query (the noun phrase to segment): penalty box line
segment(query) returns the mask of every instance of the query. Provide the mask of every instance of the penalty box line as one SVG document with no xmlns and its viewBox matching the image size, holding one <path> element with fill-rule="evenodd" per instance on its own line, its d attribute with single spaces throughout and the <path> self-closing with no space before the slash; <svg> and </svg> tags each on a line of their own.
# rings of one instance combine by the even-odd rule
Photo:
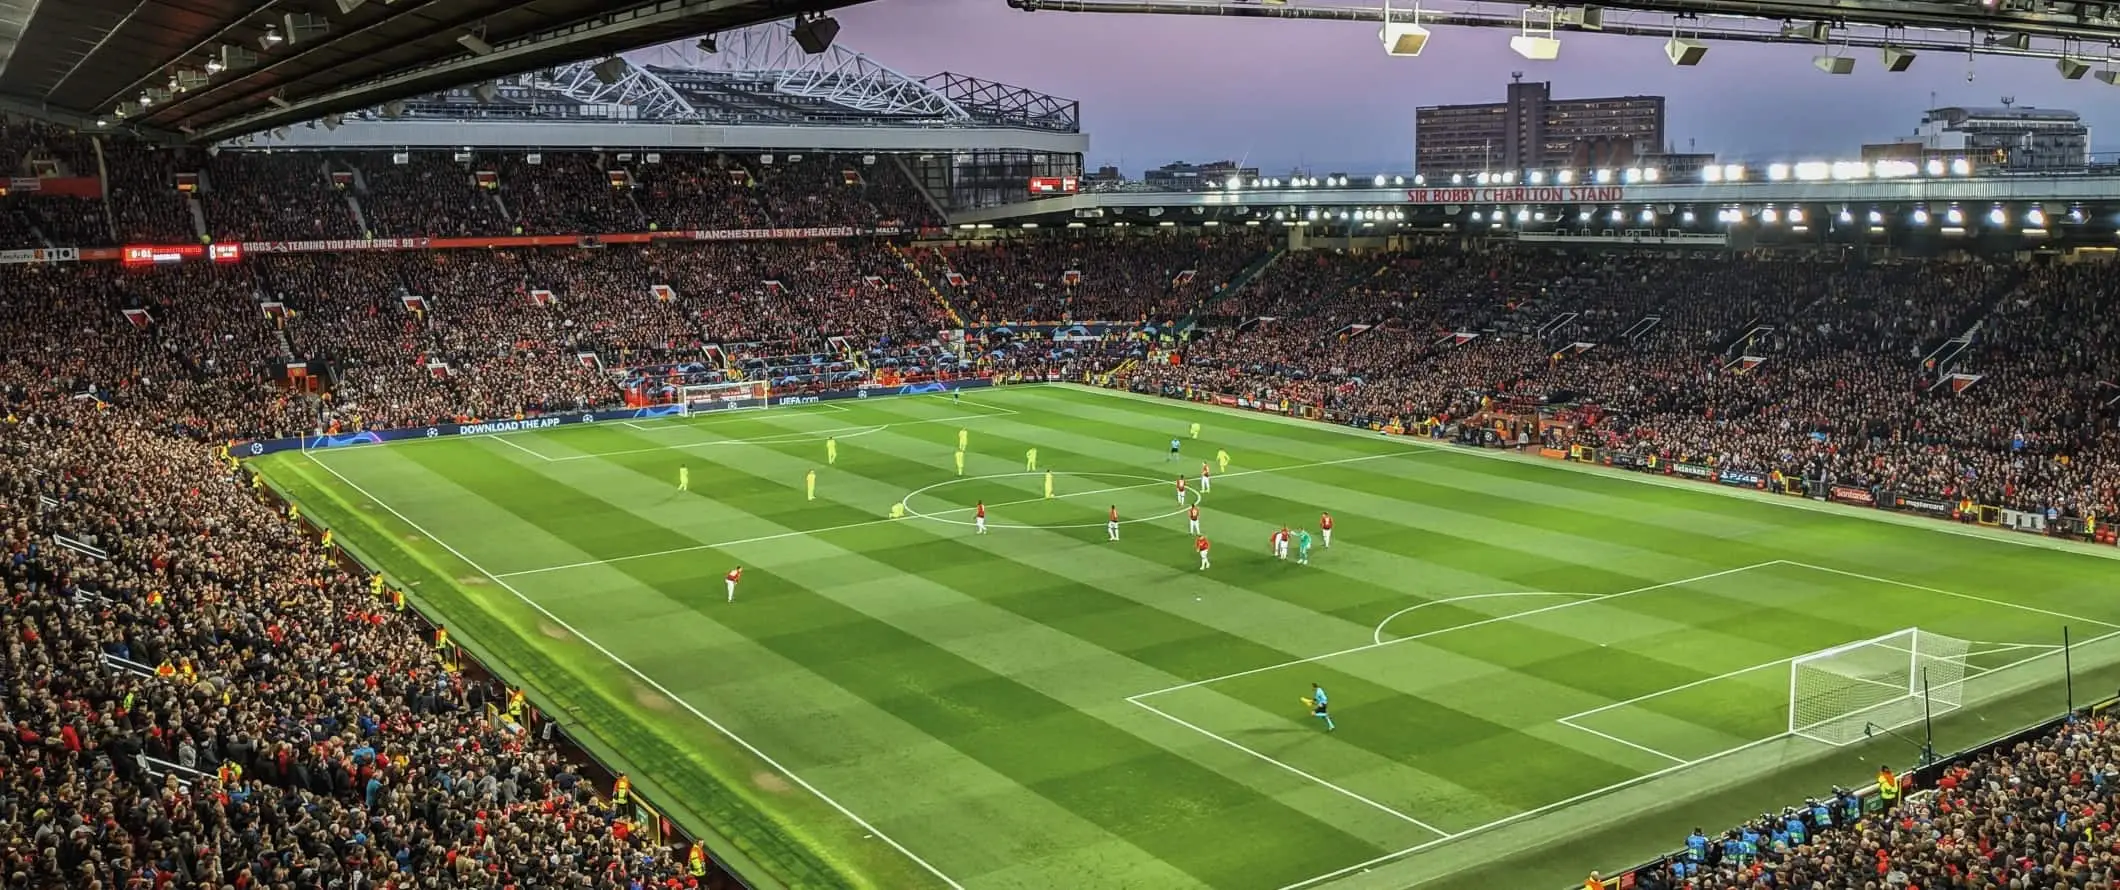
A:
<svg viewBox="0 0 2120 890">
<path fill-rule="evenodd" d="M 1770 561 L 1568 602 L 1515 614 L 1480 620 L 1413 635 L 1179 685 L 1126 697 L 1126 701 L 1194 732 L 1353 800 L 1434 834 L 1437 838 L 1423 845 L 1420 849 L 1523 818 L 1541 811 L 1535 810 L 1498 822 L 1459 832 L 1448 831 L 1172 714 L 1148 703 L 1148 698 L 1221 681 L 1314 662 L 1400 643 L 1606 600 L 1718 578 L 1773 565 Z M 1591 794 L 1614 790 L 1624 785 L 1616 785 Z M 1304 886 L 1321 878 L 1292 886 Z M 1647 777 L 1637 777 L 1634 781 L 1644 781 Z"/>
<path fill-rule="evenodd" d="M 1674 761 L 1667 767 L 1432 840 L 1285 886 L 1278 890 L 1298 890 L 1398 861 L 1460 838 L 1498 829 L 1717 760 L 1789 738 L 1787 734 L 1766 737 L 1698 758 L 1683 759 L 1573 723 L 1577 719 L 1690 687 L 1791 662 L 1801 655 L 1746 668 L 1570 715 L 1559 721 L 1572 727 Z M 2076 645 L 2087 645 L 2120 637 L 2120 626 L 2112 623 L 1901 581 L 1784 559 L 1744 567 L 1750 569 L 1779 565 L 1797 567 L 1945 596 L 2013 608 L 2114 629 Z M 1968 679 L 1991 674 L 2057 655 L 2057 648 L 1968 674 Z"/>
</svg>

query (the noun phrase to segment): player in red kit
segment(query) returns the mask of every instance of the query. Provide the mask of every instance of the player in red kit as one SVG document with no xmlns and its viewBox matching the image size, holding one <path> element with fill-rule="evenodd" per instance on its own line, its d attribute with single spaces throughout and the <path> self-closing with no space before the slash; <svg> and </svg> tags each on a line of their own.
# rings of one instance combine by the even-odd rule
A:
<svg viewBox="0 0 2120 890">
<path fill-rule="evenodd" d="M 986 509 L 982 500 L 975 504 L 975 534 L 987 534 L 986 513 Z"/>
<path fill-rule="evenodd" d="M 1209 539 L 1204 536 L 1196 536 L 1196 547 L 1200 561 L 1200 570 L 1207 570 L 1210 566 L 1210 546 Z"/>
<path fill-rule="evenodd" d="M 1333 520 L 1329 512 L 1322 512 L 1320 524 L 1323 544 L 1325 548 L 1330 549 L 1332 542 Z"/>
<path fill-rule="evenodd" d="M 1201 492 L 1204 493 L 1211 491 L 1211 469 L 1208 463 L 1203 462 L 1199 475 L 1199 487 Z"/>
<path fill-rule="evenodd" d="M 1112 505 L 1109 510 L 1107 526 L 1108 540 L 1116 542 L 1120 540 L 1119 533 L 1120 520 L 1116 505 Z"/>
<path fill-rule="evenodd" d="M 728 572 L 725 577 L 728 601 L 733 602 L 735 592 L 743 572 L 743 568 L 739 565 Z"/>
<path fill-rule="evenodd" d="M 1277 532 L 1275 554 L 1276 558 L 1286 560 L 1291 538 L 1289 528 L 1283 527 Z"/>
<path fill-rule="evenodd" d="M 1182 476 L 1176 478 L 1175 483 L 1176 501 L 1182 507 L 1186 502 L 1186 482 Z"/>
<path fill-rule="evenodd" d="M 1195 505 L 1188 508 L 1188 514 L 1189 532 L 1196 535 L 1200 535 L 1199 514 L 1199 507 Z"/>
</svg>

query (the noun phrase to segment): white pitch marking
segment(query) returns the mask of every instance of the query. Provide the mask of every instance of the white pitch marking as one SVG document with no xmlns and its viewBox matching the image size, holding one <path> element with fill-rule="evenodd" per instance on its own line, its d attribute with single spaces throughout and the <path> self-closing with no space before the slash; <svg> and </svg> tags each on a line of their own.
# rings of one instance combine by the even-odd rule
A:
<svg viewBox="0 0 2120 890">
<path fill-rule="evenodd" d="M 1771 566 L 1782 561 L 1776 560 L 1728 569 L 1613 593 L 1598 595 L 1514 614 L 1484 619 L 1375 643 L 1366 644 L 1310 657 L 1290 660 L 1271 665 L 1181 684 L 1128 697 L 1130 701 L 1241 677 L 1417 640 L 1506 621 L 1512 621 L 1536 615 L 1632 595 L 1699 582 Z"/>
<path fill-rule="evenodd" d="M 745 749 L 890 846 L 955 890 L 963 890 L 962 885 L 780 763 L 760 749 L 606 648 L 515 588 L 503 578 L 483 568 L 452 546 L 333 468 L 317 459 L 313 452 L 308 454 L 310 461 L 336 477 L 344 484 L 384 509 L 429 540 L 446 550 L 473 570 L 492 579 L 504 589 L 557 625 L 580 639 L 662 695 Z"/>
<path fill-rule="evenodd" d="M 1273 765 L 1342 795 L 1447 839 L 1451 834 L 1421 820 L 1272 757 L 1229 739 L 1140 701 L 1130 700 L 1134 704 L 1200 734 Z"/>
<path fill-rule="evenodd" d="M 677 548 L 505 573 L 499 577 L 513 577 L 589 567 L 792 538 L 867 527 L 903 521 L 884 518 L 813 529 L 789 531 L 736 540 L 694 545 Z M 1419 456 L 1422 452 L 1401 451 L 1387 453 L 1225 473 L 1222 478 L 1283 472 L 1363 461 Z M 1154 485 L 1169 485 L 1173 483 L 1158 482 L 1063 493 L 1055 498 L 1078 497 L 1137 489 Z M 1046 499 L 1040 497 L 990 504 L 990 509 L 1039 502 Z M 969 507 L 924 514 L 929 518 L 969 512 L 974 508 Z"/>
<path fill-rule="evenodd" d="M 1373 635 L 1373 641 L 1378 644 L 1385 642 L 1383 636 L 1385 627 L 1392 621 L 1404 615 L 1424 608 L 1481 599 L 1528 597 L 1570 597 L 1589 598 L 1601 595 L 1596 594 L 1542 591 L 1483 593 L 1448 597 L 1424 602 L 1400 610 L 1389 615 L 1378 624 Z"/>
<path fill-rule="evenodd" d="M 488 437 L 488 440 L 511 447 L 544 461 L 550 462 L 556 459 L 517 443 L 508 437 Z"/>
<path fill-rule="evenodd" d="M 1557 722 L 1574 729 L 1600 737 L 1627 747 L 1678 763 L 1688 763 L 1685 759 L 1667 753 L 1617 736 L 1576 724 L 1565 718 L 1560 718 Z"/>
</svg>

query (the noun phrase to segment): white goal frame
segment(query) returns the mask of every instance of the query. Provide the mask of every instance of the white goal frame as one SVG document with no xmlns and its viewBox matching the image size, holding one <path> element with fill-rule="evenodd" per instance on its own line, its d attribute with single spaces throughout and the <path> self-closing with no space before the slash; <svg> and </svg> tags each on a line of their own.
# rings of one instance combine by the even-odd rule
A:
<svg viewBox="0 0 2120 890">
<path fill-rule="evenodd" d="M 1871 726 L 1891 731 L 1961 707 L 1970 642 L 1914 628 L 1907 629 L 1799 656 L 1790 661 L 1788 733 L 1838 747 L 1867 739 Z"/>
<path fill-rule="evenodd" d="M 771 388 L 769 382 L 760 380 L 686 385 L 680 388 L 678 402 L 684 415 L 689 416 L 697 414 L 739 410 L 762 409 L 771 406 Z"/>
</svg>

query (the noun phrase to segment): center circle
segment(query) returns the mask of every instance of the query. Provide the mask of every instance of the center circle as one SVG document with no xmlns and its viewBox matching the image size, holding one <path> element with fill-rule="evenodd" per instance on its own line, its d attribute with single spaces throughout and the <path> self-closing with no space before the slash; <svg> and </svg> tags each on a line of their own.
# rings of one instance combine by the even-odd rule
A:
<svg viewBox="0 0 2120 890">
<path fill-rule="evenodd" d="M 908 493 L 900 502 L 910 517 L 969 527 L 976 524 L 972 518 L 955 518 L 973 513 L 974 507 L 958 507 L 932 512 L 924 512 L 912 506 L 914 500 L 931 492 L 951 486 L 989 480 L 1046 476 L 1044 470 L 954 478 L 920 488 Z M 1049 500 L 1061 500 L 1088 495 L 1136 490 L 1154 485 L 1174 486 L 1175 476 L 1171 479 L 1124 473 L 1052 471 L 1054 477 L 1131 481 L 1138 484 L 1115 485 L 1086 491 L 1059 493 Z M 1034 529 L 1053 530 L 1104 527 L 1104 521 L 1051 524 L 1023 524 L 988 521 L 989 529 Z M 1160 514 L 1120 520 L 1121 524 L 1150 522 L 1184 515 L 1188 509 L 1201 503 L 1201 494 L 1197 487 L 1189 487 L 1187 493 L 1193 498 L 1190 504 Z M 989 509 L 1045 502 L 1048 498 L 1027 498 L 1022 500 L 988 504 Z"/>
</svg>

